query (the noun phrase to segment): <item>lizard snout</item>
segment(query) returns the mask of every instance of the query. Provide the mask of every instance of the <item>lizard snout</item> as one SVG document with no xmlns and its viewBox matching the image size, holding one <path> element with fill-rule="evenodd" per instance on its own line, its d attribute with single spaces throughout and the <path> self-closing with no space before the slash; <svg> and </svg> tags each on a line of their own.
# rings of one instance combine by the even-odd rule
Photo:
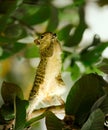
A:
<svg viewBox="0 0 108 130">
<path fill-rule="evenodd" d="M 39 39 L 35 39 L 34 42 L 36 45 L 40 45 L 40 43 Z"/>
</svg>

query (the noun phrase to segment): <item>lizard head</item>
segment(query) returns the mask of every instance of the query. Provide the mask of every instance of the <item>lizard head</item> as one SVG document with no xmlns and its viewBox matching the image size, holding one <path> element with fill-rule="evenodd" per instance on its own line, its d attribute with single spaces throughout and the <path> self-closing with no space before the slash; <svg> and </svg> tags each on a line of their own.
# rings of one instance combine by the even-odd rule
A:
<svg viewBox="0 0 108 130">
<path fill-rule="evenodd" d="M 52 42 L 56 40 L 56 34 L 54 34 L 50 32 L 46 32 L 46 33 L 41 34 L 39 38 L 35 39 L 34 41 L 36 45 L 40 45 L 40 48 L 45 48 L 49 46 Z"/>
<path fill-rule="evenodd" d="M 37 39 L 33 41 L 37 44 L 35 45 L 39 45 L 40 53 L 41 56 L 46 57 L 51 57 L 52 55 L 56 53 L 57 54 L 61 54 L 61 48 L 56 36 L 57 35 L 50 32 L 45 32 L 47 33 L 44 33 Z"/>
</svg>

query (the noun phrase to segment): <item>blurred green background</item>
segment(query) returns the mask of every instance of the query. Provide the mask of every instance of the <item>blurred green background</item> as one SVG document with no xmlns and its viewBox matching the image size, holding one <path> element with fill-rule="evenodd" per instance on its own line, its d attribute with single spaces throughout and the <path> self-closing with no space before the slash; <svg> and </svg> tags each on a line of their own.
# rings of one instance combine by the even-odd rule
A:
<svg viewBox="0 0 108 130">
<path fill-rule="evenodd" d="M 102 55 L 104 50 L 108 47 L 108 38 L 106 34 L 105 34 L 107 38 L 103 38 L 104 34 L 99 34 L 94 25 L 94 30 L 90 23 L 92 23 L 92 17 L 88 17 L 88 12 L 93 9 L 88 7 L 92 6 L 101 10 L 104 9 L 108 10 L 108 0 L 99 0 L 95 1 L 85 0 L 0 0 L 0 87 L 3 81 L 8 81 L 17 84 L 22 88 L 26 100 L 28 98 L 29 92 L 32 86 L 33 80 L 35 75 L 36 67 L 39 62 L 39 51 L 38 47 L 34 43 L 34 39 L 38 37 L 42 33 L 50 31 L 56 33 L 59 40 L 62 46 L 63 51 L 62 58 L 63 63 L 62 74 L 64 80 L 67 86 L 67 94 L 70 88 L 74 82 L 84 74 L 87 74 L 93 72 L 99 73 L 101 75 L 107 80 L 108 68 L 108 56 Z M 106 27 L 106 31 L 108 26 L 100 23 L 100 28 Z M 39 124 L 37 129 L 41 129 Z M 97 19 L 97 17 L 93 17 L 93 19 Z M 108 18 L 105 17 L 104 22 Z M 2 105 L 2 98 L 0 101 Z"/>
</svg>

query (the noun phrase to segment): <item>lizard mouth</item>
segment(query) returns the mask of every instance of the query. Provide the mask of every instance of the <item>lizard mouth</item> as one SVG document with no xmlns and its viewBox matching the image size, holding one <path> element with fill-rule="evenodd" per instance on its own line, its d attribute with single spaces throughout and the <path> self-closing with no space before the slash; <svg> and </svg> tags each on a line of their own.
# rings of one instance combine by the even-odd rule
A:
<svg viewBox="0 0 108 130">
<path fill-rule="evenodd" d="M 40 45 L 39 39 L 35 39 L 34 42 L 36 45 Z"/>
</svg>

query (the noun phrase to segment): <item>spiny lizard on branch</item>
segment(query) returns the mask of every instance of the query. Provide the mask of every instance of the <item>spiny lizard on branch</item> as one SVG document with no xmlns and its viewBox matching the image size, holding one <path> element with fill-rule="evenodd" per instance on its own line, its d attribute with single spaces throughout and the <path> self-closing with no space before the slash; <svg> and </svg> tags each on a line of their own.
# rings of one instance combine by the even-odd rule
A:
<svg viewBox="0 0 108 130">
<path fill-rule="evenodd" d="M 38 46 L 39 44 L 40 54 L 40 62 L 37 68 L 36 73 L 35 79 L 34 82 L 32 89 L 30 93 L 29 100 L 29 106 L 27 110 L 28 115 L 30 114 L 36 109 L 40 102 L 44 104 L 49 104 L 49 106 L 53 104 L 54 105 L 56 105 L 56 102 L 59 102 L 60 105 L 60 101 L 58 97 L 61 97 L 65 91 L 66 88 L 64 83 L 61 77 L 61 69 L 62 65 L 61 54 L 62 52 L 60 44 L 55 34 L 49 32 L 47 33 L 42 34 L 39 38 L 34 41 Z"/>
</svg>

